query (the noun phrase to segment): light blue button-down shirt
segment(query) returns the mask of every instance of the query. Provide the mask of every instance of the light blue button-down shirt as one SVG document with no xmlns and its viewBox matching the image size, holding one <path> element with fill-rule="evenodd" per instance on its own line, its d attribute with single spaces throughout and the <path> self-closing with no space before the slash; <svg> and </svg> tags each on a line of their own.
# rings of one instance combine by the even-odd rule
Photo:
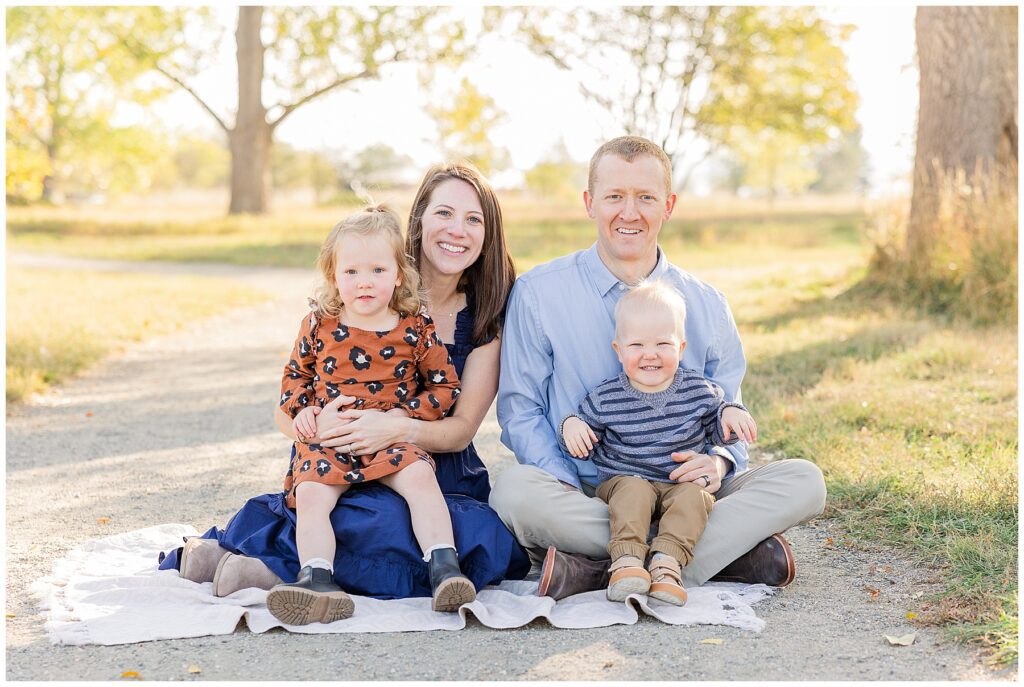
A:
<svg viewBox="0 0 1024 687">
<path fill-rule="evenodd" d="M 579 487 L 581 481 L 593 486 L 598 482 L 593 462 L 576 460 L 562 450 L 556 435 L 563 417 L 574 413 L 587 392 L 622 370 L 613 348 L 615 305 L 628 288 L 604 264 L 594 246 L 538 266 L 518 278 L 511 293 L 502 338 L 501 367 L 497 404 L 502 443 L 512 451 L 520 463 L 538 466 L 565 482 Z M 688 342 L 680 365 L 698 371 L 723 388 L 726 400 L 741 402 L 740 385 L 745 372 L 746 362 L 736 325 L 722 293 L 668 262 L 659 247 L 657 266 L 647 279 L 663 279 L 678 289 L 687 303 L 686 334 Z M 741 441 L 727 448 L 706 446 L 704 453 L 722 455 L 734 464 L 726 478 L 748 467 L 747 445 Z"/>
</svg>

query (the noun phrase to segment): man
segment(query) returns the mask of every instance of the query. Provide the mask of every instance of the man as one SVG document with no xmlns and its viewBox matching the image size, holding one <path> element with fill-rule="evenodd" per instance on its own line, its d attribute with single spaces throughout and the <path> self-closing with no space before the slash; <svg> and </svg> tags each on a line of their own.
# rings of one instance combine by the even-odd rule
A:
<svg viewBox="0 0 1024 687">
<path fill-rule="evenodd" d="M 619 373 L 620 367 L 613 348 L 615 303 L 628 289 L 646 279 L 663 279 L 679 291 L 687 302 L 686 348 L 681 365 L 701 372 L 724 389 L 726 399 L 738 401 L 746 363 L 735 322 L 723 294 L 668 262 L 658 243 L 659 232 L 672 213 L 677 199 L 671 188 L 671 163 L 662 149 L 644 138 L 626 136 L 604 143 L 591 158 L 585 206 L 598 231 L 595 245 L 537 267 L 518 279 L 510 297 L 503 336 L 497 410 L 502 442 L 513 451 L 519 463 L 497 475 L 489 503 L 536 561 L 544 559 L 539 593 L 558 598 L 607 586 L 609 523 L 606 503 L 594 497 L 597 473 L 591 461 L 576 461 L 559 448 L 558 426 L 590 389 Z M 712 578 L 786 586 L 795 573 L 790 547 L 779 533 L 823 512 L 826 488 L 819 468 L 807 460 L 783 460 L 749 470 L 745 442 L 726 448 L 707 446 L 703 451 L 672 454 L 679 466 L 668 475 L 671 480 L 695 482 L 718 499 L 683 577 L 684 586 L 697 586 Z"/>
</svg>

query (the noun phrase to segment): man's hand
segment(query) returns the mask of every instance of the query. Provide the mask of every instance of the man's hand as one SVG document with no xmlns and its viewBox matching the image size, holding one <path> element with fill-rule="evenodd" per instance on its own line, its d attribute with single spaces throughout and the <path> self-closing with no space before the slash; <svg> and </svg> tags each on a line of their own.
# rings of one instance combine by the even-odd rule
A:
<svg viewBox="0 0 1024 687">
<path fill-rule="evenodd" d="M 691 451 L 671 453 L 672 460 L 682 464 L 669 474 L 669 479 L 679 483 L 692 482 L 696 483 L 709 493 L 715 493 L 721 488 L 721 479 L 728 467 L 725 463 L 725 459 Z"/>
<path fill-rule="evenodd" d="M 591 428 L 581 419 L 577 417 L 568 417 L 562 424 L 561 428 L 563 439 L 571 455 L 576 458 L 585 460 L 593 450 L 598 438 Z"/>
<path fill-rule="evenodd" d="M 320 414 L 321 410 L 318 406 L 311 406 L 302 409 L 293 420 L 293 428 L 299 440 L 308 443 L 317 436 L 317 424 L 316 417 Z"/>
<path fill-rule="evenodd" d="M 729 406 L 723 411 L 721 420 L 722 428 L 722 435 L 727 441 L 734 432 L 738 438 L 750 442 L 755 441 L 757 430 L 755 421 L 749 413 L 734 406 Z"/>
</svg>

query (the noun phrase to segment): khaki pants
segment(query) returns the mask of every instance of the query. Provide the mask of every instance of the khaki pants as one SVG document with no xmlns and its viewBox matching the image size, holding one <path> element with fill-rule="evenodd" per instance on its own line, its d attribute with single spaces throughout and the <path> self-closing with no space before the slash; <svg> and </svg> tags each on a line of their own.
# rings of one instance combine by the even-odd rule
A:
<svg viewBox="0 0 1024 687">
<path fill-rule="evenodd" d="M 608 504 L 610 529 L 609 556 L 613 561 L 624 555 L 632 555 L 644 562 L 649 549 L 673 556 L 684 568 L 692 560 L 694 548 L 701 535 L 714 504 L 714 497 L 694 483 L 653 482 L 637 476 L 617 475 L 601 483 L 596 490 L 596 496 Z M 652 518 L 660 515 L 659 531 L 648 547 L 647 541 Z"/>
<path fill-rule="evenodd" d="M 729 479 L 715 495 L 717 501 L 708 518 L 704 533 L 694 548 L 692 561 L 683 571 L 684 587 L 700 586 L 727 565 L 768 537 L 821 514 L 824 508 L 826 492 L 823 478 L 818 467 L 807 460 L 788 459 L 749 469 Z M 517 464 L 497 473 L 489 504 L 534 558 L 543 557 L 546 548 L 552 545 L 565 552 L 582 554 L 594 558 L 605 558 L 610 537 L 608 506 L 590 494 L 567 489 L 553 475 L 533 466 Z"/>
</svg>

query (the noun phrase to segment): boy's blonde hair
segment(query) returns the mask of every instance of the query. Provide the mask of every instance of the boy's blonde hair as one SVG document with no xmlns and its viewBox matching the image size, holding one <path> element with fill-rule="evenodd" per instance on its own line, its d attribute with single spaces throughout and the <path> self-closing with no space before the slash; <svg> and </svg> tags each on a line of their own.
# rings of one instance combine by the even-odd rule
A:
<svg viewBox="0 0 1024 687">
<path fill-rule="evenodd" d="M 405 250 L 405 242 L 402 234 L 399 215 L 382 203 L 367 208 L 343 220 L 335 225 L 322 244 L 317 262 L 319 278 L 314 294 L 316 314 L 321 317 L 338 317 L 344 306 L 335 282 L 335 271 L 337 263 L 337 246 L 342 236 L 355 235 L 363 237 L 380 236 L 384 238 L 393 251 L 401 283 L 396 287 L 388 307 L 403 316 L 417 313 L 421 310 L 423 299 L 420 289 L 420 278 Z"/>
<path fill-rule="evenodd" d="M 685 340 L 686 303 L 681 294 L 674 288 L 663 281 L 644 282 L 630 290 L 620 298 L 615 308 L 616 338 L 620 335 L 620 324 L 626 314 L 657 309 L 670 311 L 676 320 L 676 332 L 681 342 Z"/>
</svg>

